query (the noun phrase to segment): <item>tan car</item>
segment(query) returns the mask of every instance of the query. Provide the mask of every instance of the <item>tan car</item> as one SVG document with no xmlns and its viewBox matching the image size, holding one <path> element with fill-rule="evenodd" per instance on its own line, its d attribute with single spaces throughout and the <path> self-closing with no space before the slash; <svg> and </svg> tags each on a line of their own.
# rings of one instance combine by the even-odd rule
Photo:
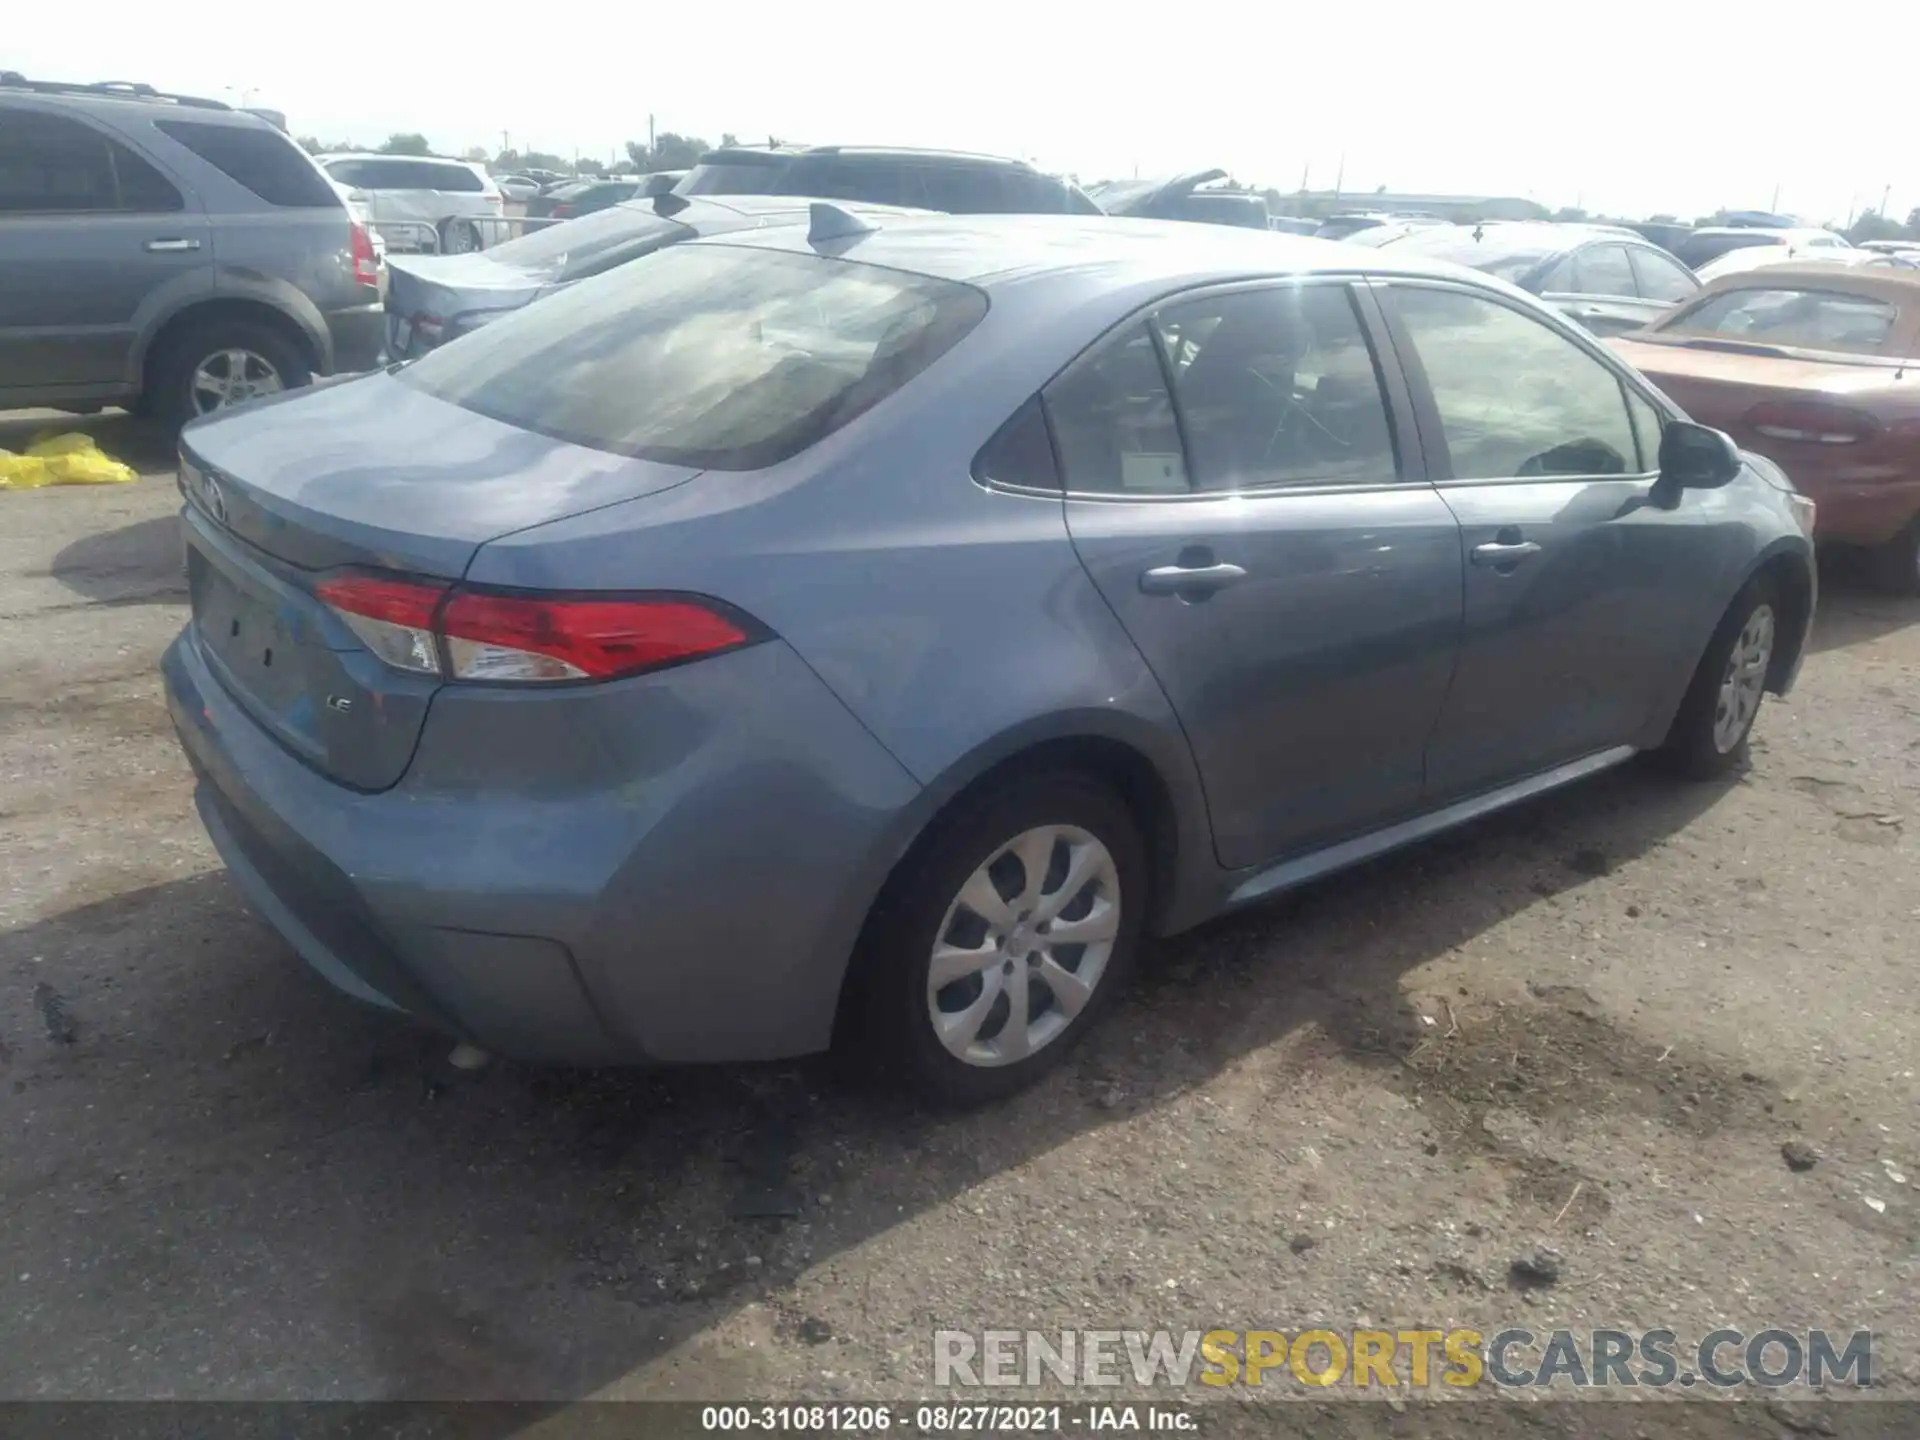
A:
<svg viewBox="0 0 1920 1440">
<path fill-rule="evenodd" d="M 1817 538 L 1870 548 L 1879 577 L 1905 594 L 1920 590 L 1920 270 L 1868 268 L 1812 262 L 1776 265 L 1723 277 L 1647 329 L 1607 342 L 1700 422 L 1729 433 L 1741 448 L 1772 458 L 1817 505 Z"/>
</svg>

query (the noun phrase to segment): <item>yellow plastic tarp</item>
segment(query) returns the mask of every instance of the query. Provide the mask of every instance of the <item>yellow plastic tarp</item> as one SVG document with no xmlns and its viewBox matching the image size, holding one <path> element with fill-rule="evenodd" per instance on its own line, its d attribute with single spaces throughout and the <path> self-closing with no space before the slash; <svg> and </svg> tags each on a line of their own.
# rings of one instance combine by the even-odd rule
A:
<svg viewBox="0 0 1920 1440">
<path fill-rule="evenodd" d="M 131 483 L 137 479 L 137 471 L 103 453 L 90 436 L 76 432 L 43 435 L 31 443 L 24 455 L 0 450 L 0 490 L 24 490 L 54 485 Z"/>
</svg>

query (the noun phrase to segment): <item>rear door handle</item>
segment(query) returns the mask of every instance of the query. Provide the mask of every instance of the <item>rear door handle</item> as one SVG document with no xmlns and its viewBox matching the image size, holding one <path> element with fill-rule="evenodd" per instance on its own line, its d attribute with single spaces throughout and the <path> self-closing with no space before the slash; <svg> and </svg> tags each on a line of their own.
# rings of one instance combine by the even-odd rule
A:
<svg viewBox="0 0 1920 1440">
<path fill-rule="evenodd" d="M 1536 542 L 1523 541 L 1512 543 L 1490 542 L 1475 546 L 1471 552 L 1473 563 L 1485 567 L 1511 567 L 1539 553 L 1542 547 Z"/>
<path fill-rule="evenodd" d="M 200 240 L 191 238 L 177 237 L 150 240 L 144 243 L 144 249 L 149 252 L 186 252 L 200 250 Z"/>
<path fill-rule="evenodd" d="M 1189 567 L 1177 565 L 1156 567 L 1146 570 L 1140 577 L 1140 586 L 1143 592 L 1157 595 L 1180 594 L 1211 594 L 1246 577 L 1247 572 L 1243 567 L 1229 563 L 1216 563 L 1208 565 Z"/>
</svg>

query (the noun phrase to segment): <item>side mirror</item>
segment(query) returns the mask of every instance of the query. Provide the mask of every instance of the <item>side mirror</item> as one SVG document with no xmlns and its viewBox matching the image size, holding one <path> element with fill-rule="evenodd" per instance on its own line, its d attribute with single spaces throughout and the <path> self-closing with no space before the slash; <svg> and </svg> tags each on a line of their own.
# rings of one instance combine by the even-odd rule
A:
<svg viewBox="0 0 1920 1440">
<path fill-rule="evenodd" d="M 1692 422 L 1675 420 L 1665 425 L 1659 449 L 1659 478 L 1662 485 L 1672 490 L 1720 488 L 1736 478 L 1742 467 L 1739 451 L 1730 437 L 1723 432 Z"/>
</svg>

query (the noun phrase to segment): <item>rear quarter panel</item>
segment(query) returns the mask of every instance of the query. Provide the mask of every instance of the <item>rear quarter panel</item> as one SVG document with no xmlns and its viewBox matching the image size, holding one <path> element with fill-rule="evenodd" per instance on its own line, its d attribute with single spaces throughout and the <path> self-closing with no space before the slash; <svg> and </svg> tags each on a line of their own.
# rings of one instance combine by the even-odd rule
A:
<svg viewBox="0 0 1920 1440">
<path fill-rule="evenodd" d="M 1083 320 L 1028 305 L 1017 284 L 995 292 L 993 309 L 962 345 L 855 423 L 787 464 L 756 472 L 707 474 L 675 491 L 504 537 L 481 548 L 469 573 L 471 580 L 504 585 L 683 589 L 716 595 L 754 614 L 788 642 L 926 791 L 883 843 L 896 857 L 939 804 L 993 764 L 1041 740 L 1100 735 L 1131 745 L 1154 764 L 1174 801 L 1182 855 L 1208 856 L 1205 817 L 1190 756 L 1166 697 L 1081 566 L 1067 532 L 1060 499 L 989 491 L 969 475 L 972 457 L 1009 414 L 1076 352 L 1089 332 Z M 1167 913 L 1185 909 L 1184 887 Z"/>
</svg>

